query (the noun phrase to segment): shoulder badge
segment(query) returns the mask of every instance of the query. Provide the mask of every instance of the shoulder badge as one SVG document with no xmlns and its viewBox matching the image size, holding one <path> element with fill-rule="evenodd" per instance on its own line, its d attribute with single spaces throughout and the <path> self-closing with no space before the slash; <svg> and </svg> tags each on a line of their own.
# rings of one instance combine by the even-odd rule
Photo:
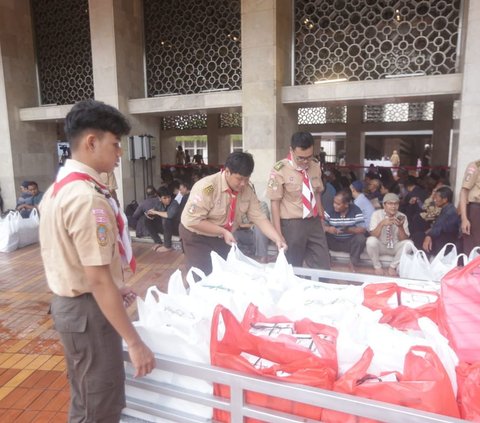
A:
<svg viewBox="0 0 480 423">
<path fill-rule="evenodd" d="M 277 172 L 278 171 L 282 168 L 283 168 L 284 164 L 282 161 L 278 161 L 274 166 L 274 168 Z"/>
<path fill-rule="evenodd" d="M 212 195 L 214 191 L 214 186 L 211 184 L 203 188 L 203 193 L 207 195 Z"/>
</svg>

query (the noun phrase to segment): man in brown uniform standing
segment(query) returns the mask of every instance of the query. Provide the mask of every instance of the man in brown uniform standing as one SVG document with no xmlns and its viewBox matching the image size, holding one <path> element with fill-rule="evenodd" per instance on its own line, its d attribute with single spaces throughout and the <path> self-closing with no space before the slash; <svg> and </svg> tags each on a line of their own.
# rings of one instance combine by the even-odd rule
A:
<svg viewBox="0 0 480 423">
<path fill-rule="evenodd" d="M 463 243 L 464 253 L 469 254 L 473 248 L 480 245 L 480 160 L 468 165 L 464 175 L 460 196 L 459 206 L 461 218 L 461 227 L 463 235 Z"/>
<path fill-rule="evenodd" d="M 72 157 L 60 170 L 55 183 L 46 192 L 40 206 L 40 233 L 41 253 L 49 287 L 54 293 L 51 306 L 51 313 L 65 351 L 71 395 L 69 415 L 69 422 L 89 422 L 116 423 L 120 420 L 121 410 L 125 406 L 124 375 L 122 352 L 122 338 L 126 341 L 130 357 L 136 370 L 136 376 L 142 376 L 150 372 L 155 364 L 153 354 L 142 341 L 132 325 L 125 309 L 135 298 L 134 292 L 124 286 L 122 262 L 134 268 L 135 263 L 128 238 L 126 220 L 108 192 L 108 188 L 99 182 L 101 172 L 111 172 L 121 157 L 120 136 L 128 133 L 131 127 L 117 109 L 99 102 L 90 100 L 77 103 L 68 114 L 65 123 L 65 131 L 72 150 Z"/>
<path fill-rule="evenodd" d="M 204 178 L 199 181 L 193 186 L 181 217 L 179 232 L 189 266 L 194 266 L 209 274 L 212 269 L 210 254 L 213 250 L 223 258 L 227 257 L 231 244 L 236 242 L 232 233 L 239 226 L 244 214 L 253 223 L 271 240 L 276 243 L 278 248 L 286 248 L 285 242 L 262 211 L 260 204 L 253 189 L 249 184 L 249 179 L 254 167 L 254 161 L 251 154 L 243 152 L 234 152 L 229 155 L 226 161 L 224 170 Z"/>
<path fill-rule="evenodd" d="M 323 227 L 324 211 L 320 197 L 323 188 L 320 165 L 313 157 L 314 143 L 312 135 L 307 132 L 296 132 L 291 139 L 290 152 L 286 158 L 276 163 L 272 171 L 268 182 L 267 195 L 271 202 L 272 219 L 275 227 L 283 236 L 288 244 L 287 259 L 294 266 L 306 266 L 311 268 L 330 269 L 330 259 L 325 232 Z"/>
</svg>

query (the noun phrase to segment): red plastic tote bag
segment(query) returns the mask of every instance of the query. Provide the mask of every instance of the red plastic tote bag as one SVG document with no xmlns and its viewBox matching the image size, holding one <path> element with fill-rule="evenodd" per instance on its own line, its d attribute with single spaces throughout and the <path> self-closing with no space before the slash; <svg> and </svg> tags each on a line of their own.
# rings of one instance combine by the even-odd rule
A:
<svg viewBox="0 0 480 423">
<path fill-rule="evenodd" d="M 334 391 L 404 406 L 426 411 L 455 417 L 459 417 L 459 412 L 449 378 L 437 355 L 429 347 L 417 346 L 410 349 L 405 358 L 404 374 L 394 373 L 387 373 L 377 376 L 371 376 L 367 372 L 374 354 L 371 348 L 367 348 L 361 359 L 334 384 Z M 331 410 L 324 409 L 321 420 L 326 423 L 370 423 L 376 421 L 366 418 L 362 418 Z M 385 380 L 398 379 L 395 381 L 387 381 Z"/>
<path fill-rule="evenodd" d="M 477 257 L 463 268 L 461 267 L 454 269 L 445 275 L 441 282 L 441 286 L 439 316 L 441 329 L 451 343 L 461 362 L 474 363 L 480 361 L 480 257 Z"/>
<path fill-rule="evenodd" d="M 328 336 L 336 329 L 304 320 L 302 324 L 313 331 L 309 333 L 315 347 L 311 349 L 298 342 L 294 335 L 279 333 L 283 331 L 288 332 L 291 328 L 295 328 L 295 324 L 284 319 L 281 326 L 264 325 L 267 331 L 271 329 L 279 332 L 274 337 L 262 335 L 255 335 L 240 324 L 229 310 L 221 306 L 216 307 L 212 321 L 211 348 L 211 359 L 213 365 L 259 376 L 263 376 L 283 381 L 327 389 L 332 389 L 337 371 L 336 356 L 319 356 L 318 351 L 327 351 L 335 355 L 335 346 L 326 349 L 323 344 L 332 342 Z M 305 418 L 320 420 L 322 410 L 320 408 L 269 395 L 248 391 L 245 396 L 246 403 L 296 415 Z M 224 397 L 230 397 L 229 387 L 221 384 L 214 384 L 214 394 Z M 230 413 L 220 410 L 214 410 L 214 420 L 225 422 L 230 422 Z M 224 324 L 224 333 L 220 335 L 219 326 L 221 318 Z M 323 339 L 321 331 L 327 329 L 327 339 Z M 250 423 L 257 422 L 254 418 L 245 420 Z M 254 329 L 261 331 L 261 324 Z M 248 310 L 252 314 L 252 307 Z"/>
</svg>

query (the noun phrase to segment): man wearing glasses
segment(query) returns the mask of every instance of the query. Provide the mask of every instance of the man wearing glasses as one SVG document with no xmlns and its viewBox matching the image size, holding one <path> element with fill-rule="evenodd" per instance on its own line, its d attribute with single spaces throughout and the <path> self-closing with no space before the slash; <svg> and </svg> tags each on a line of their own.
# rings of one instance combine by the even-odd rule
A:
<svg viewBox="0 0 480 423">
<path fill-rule="evenodd" d="M 272 220 L 277 231 L 283 235 L 289 247 L 286 255 L 289 263 L 295 266 L 304 266 L 312 268 L 330 269 L 330 258 L 323 224 L 324 210 L 320 197 L 324 187 L 321 178 L 320 164 L 313 158 L 314 142 L 312 135 L 308 132 L 297 132 L 292 135 L 289 154 L 286 158 L 276 163 L 270 174 L 267 191 L 267 196 L 271 201 Z"/>
</svg>

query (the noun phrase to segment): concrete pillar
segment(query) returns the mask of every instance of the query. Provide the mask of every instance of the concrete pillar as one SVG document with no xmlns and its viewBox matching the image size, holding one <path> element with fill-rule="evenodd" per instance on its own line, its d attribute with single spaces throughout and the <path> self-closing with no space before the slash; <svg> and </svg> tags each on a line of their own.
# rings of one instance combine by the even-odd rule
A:
<svg viewBox="0 0 480 423">
<path fill-rule="evenodd" d="M 281 89 L 282 85 L 290 85 L 291 76 L 292 38 L 293 5 L 291 0 L 276 1 L 272 0 L 256 1 L 242 0 L 241 8 L 242 66 L 243 129 L 243 141 L 244 149 L 252 153 L 255 159 L 255 168 L 252 179 L 259 197 L 264 197 L 269 171 L 277 159 L 286 155 L 291 135 L 297 128 L 296 109 L 286 109 L 282 104 Z"/>
<path fill-rule="evenodd" d="M 431 165 L 436 166 L 444 165 L 443 166 L 448 165 L 450 138 L 451 130 L 453 126 L 453 101 L 436 101 L 434 104 L 433 129 L 431 159 Z"/>
<path fill-rule="evenodd" d="M 208 160 L 208 164 L 213 165 L 217 165 L 219 162 L 219 146 L 220 142 L 219 135 L 219 118 L 220 118 L 218 113 L 207 113 L 207 138 Z"/>
<path fill-rule="evenodd" d="M 463 83 L 461 97 L 460 130 L 458 141 L 458 156 L 452 156 L 452 169 L 451 173 L 452 183 L 455 187 L 456 197 L 458 200 L 458 195 L 465 170 L 469 162 L 473 161 L 480 160 L 480 147 L 478 127 L 478 122 L 480 114 L 480 82 L 478 78 L 478 70 L 480 67 L 480 2 L 476 1 L 469 1 L 465 3 L 467 7 L 465 28 L 466 32 L 466 43 L 463 55 L 464 60 L 463 67 Z M 453 147 L 457 151 L 457 144 Z"/>
<path fill-rule="evenodd" d="M 362 127 L 362 114 L 363 110 L 361 105 L 349 105 L 347 108 L 347 115 L 346 138 L 345 144 L 346 152 L 346 164 L 358 164 L 362 165 L 365 157 L 365 134 Z"/>
<path fill-rule="evenodd" d="M 22 180 L 35 180 L 39 185 L 40 190 L 45 190 L 52 182 L 56 174 L 58 158 L 56 150 L 56 123 L 43 123 L 21 122 L 18 113 L 19 108 L 35 105 L 39 103 L 35 70 L 35 65 L 30 5 L 29 0 L 5 0 L 0 3 L 0 186 L 6 208 L 15 208 L 18 188 Z"/>
<path fill-rule="evenodd" d="M 95 98 L 116 107 L 123 113 L 128 115 L 128 99 L 144 97 L 143 42 L 143 9 L 141 0 L 89 0 L 91 41 L 92 45 L 92 56 Z M 154 146 L 157 157 L 153 160 L 154 176 L 154 183 L 158 184 L 160 178 L 159 135 L 159 119 L 139 116 L 129 116 L 132 127 L 131 135 L 137 135 L 148 134 L 154 137 Z M 127 146 L 127 138 L 121 141 L 124 146 L 124 154 L 122 158 L 122 165 L 116 169 L 116 176 L 119 187 L 118 194 L 121 203 L 128 203 L 134 198 L 133 179 L 133 165 L 128 161 Z M 139 160 L 136 165 L 136 181 L 141 181 L 143 173 Z M 137 182 L 137 198 L 143 199 L 144 192 L 140 192 Z"/>
</svg>

